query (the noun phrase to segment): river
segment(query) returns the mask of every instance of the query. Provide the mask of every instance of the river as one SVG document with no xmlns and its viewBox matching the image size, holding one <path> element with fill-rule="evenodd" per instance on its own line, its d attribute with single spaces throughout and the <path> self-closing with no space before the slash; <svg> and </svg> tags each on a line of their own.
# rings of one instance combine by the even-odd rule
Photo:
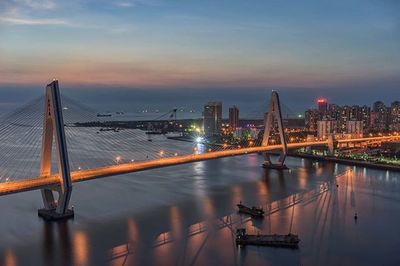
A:
<svg viewBox="0 0 400 266">
<path fill-rule="evenodd" d="M 287 157 L 288 171 L 265 170 L 261 167 L 263 156 L 250 154 L 158 169 L 112 177 L 75 184 L 71 201 L 75 211 L 75 218 L 66 222 L 52 223 L 45 222 L 37 216 L 37 210 L 41 205 L 41 196 L 39 190 L 0 197 L 0 265 L 11 265 L 400 265 L 400 237 L 400 173 L 341 165 L 329 162 L 316 162 L 309 159 Z M 234 231 L 240 227 L 245 227 L 249 233 L 276 233 L 285 234 L 290 231 L 299 235 L 301 241 L 298 249 L 286 249 L 267 247 L 237 247 L 234 242 Z M 266 207 L 270 204 L 283 204 L 295 194 L 305 198 L 292 207 L 282 208 L 261 220 L 254 220 L 237 214 L 235 206 L 240 200 L 246 204 Z M 356 212 L 359 219 L 353 219 Z"/>
</svg>

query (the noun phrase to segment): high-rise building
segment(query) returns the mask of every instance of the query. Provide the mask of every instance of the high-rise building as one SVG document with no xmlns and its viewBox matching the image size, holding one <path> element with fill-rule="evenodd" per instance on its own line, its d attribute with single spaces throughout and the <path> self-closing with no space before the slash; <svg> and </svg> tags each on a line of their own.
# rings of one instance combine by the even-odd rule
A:
<svg viewBox="0 0 400 266">
<path fill-rule="evenodd" d="M 310 109 L 305 112 L 305 126 L 307 131 L 312 132 L 316 132 L 317 130 L 317 121 L 321 120 L 322 117 L 320 112 L 318 110 L 314 109 Z"/>
<path fill-rule="evenodd" d="M 347 134 L 345 133 L 360 134 L 377 132 L 400 131 L 400 101 L 394 101 L 389 108 L 383 102 L 379 101 L 374 103 L 372 108 L 365 105 L 363 106 L 356 105 L 350 106 L 341 106 L 334 104 L 327 105 L 327 101 L 324 99 L 320 99 L 317 101 L 318 105 L 318 109 L 310 109 L 305 112 L 305 120 L 306 130 L 312 133 L 316 132 L 321 136 L 322 128 L 326 126 L 324 124 L 318 125 L 319 121 L 328 121 L 333 120 L 337 121 L 335 131 L 338 133 Z M 360 126 L 358 121 L 362 121 Z"/>
<path fill-rule="evenodd" d="M 359 136 L 363 134 L 363 122 L 359 120 L 349 120 L 351 121 L 347 121 L 347 133 L 350 134 Z"/>
<path fill-rule="evenodd" d="M 233 106 L 229 108 L 229 124 L 231 129 L 236 130 L 237 127 L 239 127 L 239 109 L 235 106 Z"/>
<path fill-rule="evenodd" d="M 371 114 L 371 108 L 365 105 L 361 107 L 361 114 L 359 118 L 359 120 L 361 120 L 363 124 L 363 130 L 364 132 L 368 132 L 370 128 Z"/>
<path fill-rule="evenodd" d="M 370 131 L 375 131 L 377 120 L 377 114 L 372 108 L 370 115 Z"/>
<path fill-rule="evenodd" d="M 220 102 L 210 102 L 205 105 L 204 104 L 203 118 L 203 122 L 204 132 L 206 136 L 218 135 L 221 133 L 222 119 L 222 103 Z"/>
<path fill-rule="evenodd" d="M 352 107 L 351 105 L 350 114 L 350 120 L 360 120 L 361 114 L 361 107 L 357 105 L 353 105 Z"/>
<path fill-rule="evenodd" d="M 346 132 L 347 128 L 347 120 L 348 122 L 351 118 L 351 115 L 352 107 L 346 105 L 341 108 L 339 117 L 338 122 L 338 132 Z"/>
<path fill-rule="evenodd" d="M 317 100 L 318 110 L 319 111 L 325 113 L 328 109 L 328 104 L 326 99 L 323 99 L 321 98 Z"/>
<path fill-rule="evenodd" d="M 379 101 L 378 101 L 373 104 L 374 119 L 371 122 L 372 125 L 374 130 L 381 131 L 386 131 L 388 128 L 389 117 L 388 112 L 389 114 L 388 109 L 383 102 Z"/>
<path fill-rule="evenodd" d="M 317 126 L 318 124 L 317 134 L 318 138 L 326 139 L 330 134 L 334 134 L 336 133 L 337 125 L 337 121 L 335 120 L 320 120 L 322 121 L 318 121 Z"/>
<path fill-rule="evenodd" d="M 340 116 L 341 108 L 339 105 L 335 104 L 329 104 L 328 109 L 328 113 L 327 111 L 326 118 L 329 119 L 338 120 Z"/>
<path fill-rule="evenodd" d="M 399 131 L 400 131 L 400 102 L 398 101 L 393 101 L 390 108 L 390 130 Z"/>
</svg>

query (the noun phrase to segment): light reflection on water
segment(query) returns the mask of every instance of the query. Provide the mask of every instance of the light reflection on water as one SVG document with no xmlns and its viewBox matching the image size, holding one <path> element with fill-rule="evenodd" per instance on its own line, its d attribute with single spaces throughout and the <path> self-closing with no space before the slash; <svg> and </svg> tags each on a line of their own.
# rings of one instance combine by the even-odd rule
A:
<svg viewBox="0 0 400 266">
<path fill-rule="evenodd" d="M 7 266 L 15 266 L 17 265 L 17 261 L 15 255 L 12 250 L 8 249 L 5 252 L 4 261 L 4 265 Z"/>
<path fill-rule="evenodd" d="M 396 264 L 399 259 L 396 249 L 400 242 L 397 236 L 400 213 L 400 174 L 391 172 L 339 165 L 326 162 L 313 163 L 307 159 L 288 158 L 288 166 L 292 168 L 290 172 L 266 171 L 261 168 L 262 156 L 248 155 L 171 167 L 81 183 L 75 186 L 72 199 L 77 215 L 75 220 L 62 223 L 45 223 L 35 216 L 36 206 L 40 206 L 40 192 L 30 192 L 2 197 L 0 203 L 2 214 L 0 221 L 0 265 L 123 265 L 232 265 L 236 264 L 255 265 L 281 264 L 288 265 L 314 265 L 361 264 L 365 265 Z M 235 206 L 240 200 L 251 205 L 263 205 L 284 199 L 294 194 L 310 191 L 329 181 L 334 181 L 335 173 L 343 173 L 348 169 L 355 170 L 337 178 L 338 188 L 334 187 L 314 199 L 276 212 L 262 220 L 251 219 L 236 215 Z M 299 234 L 301 241 L 299 250 L 289 250 L 264 247 L 235 247 L 233 233 L 239 222 L 231 226 L 220 226 L 235 218 L 242 219 L 243 225 L 250 233 L 287 233 L 291 231 Z M 356 211 L 360 217 L 356 224 L 353 217 Z M 375 245 L 376 239 L 385 239 L 380 245 Z"/>
<path fill-rule="evenodd" d="M 87 265 L 88 261 L 89 249 L 88 241 L 87 237 L 86 232 L 80 231 L 76 231 L 74 234 L 74 241 L 73 245 L 74 249 L 74 264 L 80 266 Z"/>
</svg>

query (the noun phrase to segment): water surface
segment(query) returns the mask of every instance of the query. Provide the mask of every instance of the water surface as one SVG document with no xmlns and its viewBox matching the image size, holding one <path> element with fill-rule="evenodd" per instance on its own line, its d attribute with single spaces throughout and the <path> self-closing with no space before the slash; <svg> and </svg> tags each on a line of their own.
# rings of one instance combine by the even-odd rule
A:
<svg viewBox="0 0 400 266">
<path fill-rule="evenodd" d="M 317 162 L 296 158 L 288 158 L 287 163 L 291 170 L 283 173 L 273 170 L 267 171 L 261 168 L 262 156 L 251 154 L 134 173 L 75 184 L 71 203 L 75 209 L 76 219 L 59 223 L 46 223 L 38 217 L 36 211 L 41 205 L 40 191 L 35 191 L 0 197 L 0 264 L 9 265 L 400 265 L 399 245 L 400 197 L 400 173 L 340 165 L 327 162 Z M 265 247 L 237 247 L 234 242 L 234 230 L 238 227 L 245 227 L 249 232 L 274 233 L 286 234 L 290 231 L 299 235 L 301 242 L 299 248 L 294 250 Z M 270 203 L 276 204 L 295 194 L 302 195 L 319 189 L 327 184 L 334 184 L 337 175 L 338 186 L 330 186 L 329 190 L 289 208 L 280 210 L 260 221 L 236 214 L 235 204 L 241 201 L 250 205 L 261 205 L 265 207 Z M 230 220 L 234 225 L 220 226 Z M 356 211 L 359 217 L 356 222 L 353 217 Z M 353 172 L 340 176 L 349 169 Z"/>
</svg>

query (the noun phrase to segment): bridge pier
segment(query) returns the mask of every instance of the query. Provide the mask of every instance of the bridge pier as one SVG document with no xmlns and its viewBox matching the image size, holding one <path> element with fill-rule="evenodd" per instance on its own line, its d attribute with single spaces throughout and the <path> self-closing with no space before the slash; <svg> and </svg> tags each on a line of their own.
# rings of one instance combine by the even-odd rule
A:
<svg viewBox="0 0 400 266">
<path fill-rule="evenodd" d="M 265 153 L 264 162 L 262 166 L 265 168 L 283 170 L 289 168 L 284 164 L 287 153 L 287 143 L 285 135 L 284 130 L 281 112 L 279 97 L 278 93 L 276 91 L 272 91 L 270 103 L 266 119 L 264 119 L 264 125 L 265 129 L 262 144 L 262 146 L 269 146 L 269 140 L 271 135 L 271 131 L 275 128 L 275 123 L 277 124 L 281 146 L 281 151 L 277 163 L 272 163 L 269 153 Z"/>
<path fill-rule="evenodd" d="M 335 139 L 333 134 L 330 134 L 328 137 L 328 149 L 329 155 L 334 155 L 334 153 L 338 144 L 336 140 Z"/>
<path fill-rule="evenodd" d="M 40 176 L 51 176 L 51 163 L 53 143 L 54 138 L 58 163 L 58 174 L 60 181 L 60 185 L 48 187 L 41 190 L 44 208 L 38 210 L 38 215 L 46 220 L 56 220 L 72 218 L 74 217 L 74 213 L 72 209 L 68 209 L 68 207 L 72 191 L 72 183 L 70 175 L 69 161 L 65 136 L 61 100 L 58 83 L 56 80 L 47 85 L 45 99 L 42 144 L 41 155 Z M 55 193 L 59 195 L 56 200 Z"/>
</svg>

